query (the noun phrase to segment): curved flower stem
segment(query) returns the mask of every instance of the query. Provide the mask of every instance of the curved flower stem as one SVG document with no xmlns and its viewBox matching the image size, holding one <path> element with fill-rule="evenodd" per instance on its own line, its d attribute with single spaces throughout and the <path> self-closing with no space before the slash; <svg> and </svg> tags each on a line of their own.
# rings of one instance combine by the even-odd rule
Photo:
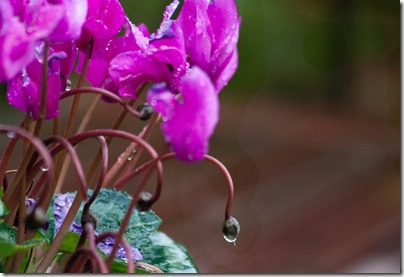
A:
<svg viewBox="0 0 404 277">
<path fill-rule="evenodd" d="M 97 137 L 99 141 L 101 146 L 102 160 L 102 164 L 100 176 L 99 180 L 96 187 L 91 196 L 86 203 L 83 208 L 83 214 L 87 213 L 89 209 L 89 208 L 96 198 L 100 191 L 102 187 L 108 166 L 108 146 L 105 137 L 101 136 Z"/>
<path fill-rule="evenodd" d="M 128 273 L 134 273 L 134 267 L 132 254 L 131 249 L 129 244 L 123 236 L 122 239 L 121 243 L 123 246 L 125 250 L 127 259 L 128 261 L 127 266 L 128 264 L 128 270 L 127 268 Z M 95 244 L 97 244 L 103 241 L 105 238 L 110 237 L 115 237 L 115 241 L 118 235 L 118 232 L 105 232 L 101 234 L 96 238 Z"/>
<path fill-rule="evenodd" d="M 4 125 L 0 125 L 0 133 L 10 132 L 22 138 L 30 143 L 30 147 L 36 150 L 42 158 L 43 162 L 48 169 L 46 173 L 46 181 L 45 185 L 49 188 L 53 178 L 54 171 L 52 157 L 49 155 L 48 150 L 42 142 L 42 141 L 22 129 L 11 126 Z M 23 180 L 28 164 L 29 164 L 31 155 L 22 160 L 17 172 L 13 178 L 11 184 L 7 189 L 2 199 L 5 203 L 8 208 L 11 212 L 11 216 L 6 217 L 6 222 L 10 225 L 12 225 L 14 219 L 13 215 L 18 203 L 16 199 L 21 192 L 21 188 L 20 183 L 26 181 Z M 46 210 L 47 207 L 42 207 Z M 25 190 L 23 193 L 25 197 Z"/>
<path fill-rule="evenodd" d="M 56 174 L 58 174 L 57 179 L 57 183 L 55 189 L 55 193 L 59 193 L 64 182 L 71 160 L 70 156 L 66 156 L 63 152 L 59 158 L 59 160 L 63 161 L 63 165 L 62 163 L 58 161 L 57 166 Z M 85 114 L 77 132 L 75 133 L 79 133 L 84 131 L 88 124 L 92 116 L 96 106 L 100 98 L 99 94 L 92 102 Z"/>
<path fill-rule="evenodd" d="M 205 155 L 204 159 L 208 161 L 217 167 L 224 175 L 227 181 L 228 189 L 228 197 L 226 206 L 225 211 L 225 220 L 229 219 L 231 215 L 231 208 L 234 195 L 234 188 L 233 181 L 231 175 L 227 169 L 220 161 L 213 157 L 209 155 Z M 137 176 L 146 170 L 147 170 L 154 166 L 155 160 L 151 160 L 136 168 L 136 169 L 122 177 L 116 182 L 114 188 L 118 189 L 125 185 L 129 181 Z M 149 200 L 151 204 L 155 203 L 158 199 L 161 193 L 161 184 L 159 181 L 157 184 L 156 190 L 151 199 Z M 159 159 L 160 161 L 164 161 L 170 159 L 175 158 L 175 153 L 171 152 L 163 155 Z"/>
<path fill-rule="evenodd" d="M 7 146 L 6 150 L 5 150 L 2 158 L 0 162 L 0 180 L 1 182 L 2 180 L 3 184 L 4 191 L 6 191 L 6 187 L 5 189 L 3 180 L 5 179 L 6 170 L 10 159 L 12 155 L 14 149 L 17 142 L 17 138 L 12 138 L 14 139 L 11 139 Z"/>
<path fill-rule="evenodd" d="M 47 267 L 51 264 L 53 258 L 57 252 L 64 237 L 67 233 L 71 224 L 72 223 L 77 212 L 83 199 L 81 194 L 77 194 L 57 234 L 41 262 L 38 267 L 37 272 L 45 272 Z M 76 135 L 72 137 L 68 138 L 69 142 L 73 145 L 75 145 L 86 139 L 94 137 L 103 136 L 111 136 L 120 137 L 137 143 L 144 148 L 151 155 L 154 160 L 159 156 L 152 146 L 142 139 L 132 134 L 119 130 L 100 129 L 98 130 L 93 130 L 84 132 Z M 51 155 L 53 155 L 64 148 L 59 144 L 53 148 L 50 152 Z M 161 170 L 158 170 L 159 175 L 161 175 L 159 178 L 162 178 L 162 166 L 161 162 L 157 160 L 157 167 Z"/>
<path fill-rule="evenodd" d="M 139 148 L 136 144 L 132 144 L 128 147 L 129 149 L 130 150 L 125 152 L 125 160 L 127 160 L 129 156 L 127 158 L 126 155 L 133 155 L 133 156 L 127 165 L 125 169 L 121 172 L 120 176 L 123 176 L 129 173 L 134 168 L 138 161 L 142 153 L 142 148 L 138 149 Z M 143 130 L 140 135 L 143 139 L 148 140 L 155 126 L 161 117 L 156 113 L 155 113 L 149 123 Z M 132 154 L 135 153 L 134 155 Z M 106 181 L 107 182 L 110 180 Z"/>
<path fill-rule="evenodd" d="M 101 88 L 91 87 L 83 87 L 79 88 L 73 89 L 71 91 L 65 92 L 62 93 L 60 98 L 61 100 L 67 97 L 74 95 L 85 93 L 95 93 L 101 95 L 110 99 L 116 102 L 128 110 L 129 113 L 138 118 L 141 116 L 141 113 L 135 110 L 127 103 L 121 98 L 117 95 L 107 90 Z"/>
<path fill-rule="evenodd" d="M 73 272 L 79 273 L 81 272 L 84 266 L 84 265 L 88 258 L 95 261 L 98 267 L 100 273 L 109 273 L 109 272 L 108 268 L 100 255 L 95 251 L 91 249 L 87 248 L 80 248 L 73 254 L 67 263 L 65 268 L 64 273 L 75 273 Z M 84 256 L 84 259 L 80 259 L 79 260 L 80 256 Z"/>
<path fill-rule="evenodd" d="M 88 171 L 87 177 L 87 181 L 90 182 L 94 176 L 97 167 L 98 167 L 101 156 L 101 150 L 99 150 L 96 155 Z M 110 129 L 115 130 L 119 128 L 126 117 L 128 113 L 128 109 L 123 109 L 114 122 L 110 128 Z M 136 95 L 138 95 L 143 91 L 147 84 L 146 82 L 138 87 L 136 91 Z M 127 104 L 128 107 L 132 107 L 136 100 L 130 99 Z M 108 137 L 107 140 L 107 145 L 109 145 L 112 141 L 113 137 Z"/>
<path fill-rule="evenodd" d="M 43 142 L 47 145 L 53 142 L 59 142 L 66 149 L 70 156 L 72 160 L 75 167 L 76 171 L 79 181 L 79 191 L 80 189 L 83 196 L 83 199 L 86 200 L 87 198 L 87 190 L 88 188 L 83 168 L 81 164 L 81 162 L 75 149 L 70 142 L 66 139 L 62 137 L 58 136 L 53 136 L 55 137 L 51 137 Z M 53 187 L 52 192 L 55 191 Z M 35 168 L 34 166 L 33 169 Z"/>
<path fill-rule="evenodd" d="M 88 171 L 87 177 L 87 181 L 90 182 L 93 178 L 97 168 L 101 159 L 101 148 L 97 153 Z M 123 109 L 116 119 L 112 125 L 110 129 L 115 130 L 119 128 L 128 113 L 127 109 Z M 108 137 L 106 141 L 106 142 L 108 146 L 111 142 L 113 137 Z M 132 106 L 134 104 L 135 100 L 130 100 L 128 103 L 129 106 Z"/>
</svg>

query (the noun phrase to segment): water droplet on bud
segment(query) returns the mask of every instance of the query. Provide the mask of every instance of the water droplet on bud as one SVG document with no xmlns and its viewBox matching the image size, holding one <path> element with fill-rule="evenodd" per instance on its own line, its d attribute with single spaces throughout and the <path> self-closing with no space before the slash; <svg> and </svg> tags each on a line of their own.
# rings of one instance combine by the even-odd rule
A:
<svg viewBox="0 0 404 277">
<path fill-rule="evenodd" d="M 237 237 L 240 232 L 240 225 L 238 221 L 234 217 L 230 217 L 230 218 L 224 221 L 223 224 L 222 229 L 223 235 L 225 240 L 232 243 L 236 241 L 237 239 Z"/>
</svg>

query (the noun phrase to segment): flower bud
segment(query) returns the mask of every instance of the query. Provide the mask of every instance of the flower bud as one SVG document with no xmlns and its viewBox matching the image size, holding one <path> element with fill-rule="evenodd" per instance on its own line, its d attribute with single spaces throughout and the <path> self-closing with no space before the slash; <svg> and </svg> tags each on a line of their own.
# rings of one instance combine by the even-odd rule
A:
<svg viewBox="0 0 404 277">
<path fill-rule="evenodd" d="M 93 225 L 93 229 L 95 230 L 98 226 L 98 219 L 96 215 L 90 210 L 88 210 L 88 212 L 82 214 L 81 221 L 81 225 L 83 226 L 87 223 L 89 223 Z"/>
<path fill-rule="evenodd" d="M 144 103 L 140 105 L 139 105 L 136 110 L 141 113 L 139 119 L 143 121 L 146 121 L 150 119 L 154 111 L 150 106 L 148 103 Z"/>
<path fill-rule="evenodd" d="M 31 211 L 29 212 L 26 218 L 26 228 L 34 231 L 40 229 L 40 228 L 44 228 L 48 221 L 46 217 L 46 214 L 44 210 L 40 207 L 36 207 Z"/>
<path fill-rule="evenodd" d="M 146 212 L 149 211 L 152 205 L 153 204 L 151 200 L 152 196 L 149 192 L 142 192 L 139 197 L 139 199 L 137 203 L 137 209 L 142 212 Z"/>
<path fill-rule="evenodd" d="M 224 237 L 225 240 L 229 242 L 235 242 L 237 239 L 237 237 L 240 232 L 240 225 L 238 221 L 234 217 L 230 217 L 230 218 L 224 221 L 223 223 L 222 230 Z"/>
</svg>

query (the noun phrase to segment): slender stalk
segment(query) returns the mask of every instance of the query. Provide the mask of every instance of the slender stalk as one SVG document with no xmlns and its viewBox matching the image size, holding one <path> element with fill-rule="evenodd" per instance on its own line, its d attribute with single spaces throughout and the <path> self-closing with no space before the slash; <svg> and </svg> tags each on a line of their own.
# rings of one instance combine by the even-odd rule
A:
<svg viewBox="0 0 404 277">
<path fill-rule="evenodd" d="M 55 193 L 59 193 L 65 180 L 68 169 L 70 165 L 71 159 L 71 157 L 66 155 L 62 153 L 60 159 L 64 158 L 63 161 L 63 165 L 60 171 L 58 171 L 59 175 L 55 189 Z M 97 95 L 96 99 L 93 100 L 91 104 L 87 110 L 85 115 L 82 121 L 76 134 L 83 132 L 87 126 L 89 122 L 97 104 L 101 96 Z"/>
<path fill-rule="evenodd" d="M 71 108 L 64 137 L 69 137 L 72 133 L 73 127 L 76 117 L 80 100 L 80 94 L 76 94 L 74 97 L 71 107 Z M 94 43 L 92 39 L 87 47 L 87 52 L 86 52 L 82 70 L 79 79 L 77 86 L 77 88 L 82 87 L 84 83 L 86 76 L 88 68 L 89 61 L 91 57 Z"/>
<path fill-rule="evenodd" d="M 140 194 L 143 190 L 153 170 L 149 168 L 149 170 L 141 181 L 139 185 L 137 187 L 135 192 L 132 196 L 132 198 L 126 213 L 123 219 L 115 242 L 111 252 L 106 261 L 107 267 L 111 267 L 114 258 L 117 250 L 122 241 L 123 235 L 127 226 L 128 226 L 133 210 L 135 207 Z"/>
<path fill-rule="evenodd" d="M 88 183 L 90 183 L 94 176 L 97 168 L 100 162 L 101 156 L 102 154 L 101 149 L 99 149 L 88 171 L 87 178 Z M 112 125 L 110 129 L 115 130 L 119 128 L 128 113 L 127 109 L 123 109 L 116 119 Z M 109 137 L 106 139 L 107 147 L 112 141 L 113 137 Z M 130 100 L 128 104 L 130 106 L 134 105 L 135 100 Z"/>
<path fill-rule="evenodd" d="M 156 112 L 152 117 L 150 121 L 143 130 L 140 135 L 144 140 L 148 140 L 150 137 L 154 128 L 160 119 L 161 118 Z M 127 165 L 125 169 L 121 172 L 120 176 L 126 175 L 128 173 L 135 167 L 140 157 L 142 152 L 142 148 L 139 148 L 136 144 L 136 147 L 131 152 L 135 151 L 135 153 L 132 158 Z"/>
</svg>

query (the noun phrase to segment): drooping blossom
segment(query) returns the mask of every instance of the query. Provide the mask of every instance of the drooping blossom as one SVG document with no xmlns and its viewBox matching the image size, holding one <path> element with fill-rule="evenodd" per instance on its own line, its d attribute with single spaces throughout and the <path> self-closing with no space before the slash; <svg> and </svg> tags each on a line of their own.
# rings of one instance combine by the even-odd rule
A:
<svg viewBox="0 0 404 277">
<path fill-rule="evenodd" d="M 74 198 L 74 194 L 69 193 L 58 195 L 54 200 L 53 211 L 54 209 L 55 227 L 55 234 L 59 231 L 62 224 L 73 202 Z M 107 255 L 111 253 L 115 242 L 115 238 L 108 237 L 98 244 L 97 245 L 99 249 Z M 70 226 L 69 231 L 81 234 L 83 230 L 83 226 L 80 224 L 73 221 L 72 225 Z M 115 255 L 115 257 L 123 259 L 127 259 L 125 248 L 120 244 Z M 131 252 L 133 260 L 142 260 L 143 258 L 138 249 L 131 246 Z M 94 231 L 95 236 L 98 236 L 98 233 Z"/>
<path fill-rule="evenodd" d="M 153 109 L 162 114 L 163 122 L 161 126 L 166 141 L 170 144 L 178 159 L 188 162 L 201 160 L 208 150 L 208 140 L 212 134 L 218 120 L 218 112 L 219 108 L 217 95 L 210 79 L 199 67 L 189 68 L 186 59 L 185 45 L 181 28 L 177 21 L 171 19 L 180 1 L 173 1 L 165 10 L 162 22 L 159 28 L 147 38 L 139 39 L 144 44 L 138 49 L 118 54 L 110 63 L 108 71 L 108 79 L 105 87 L 110 90 L 116 92 L 119 96 L 136 99 L 136 89 L 143 83 L 148 82 L 157 83 L 147 93 L 147 99 Z M 137 36 L 142 37 L 138 30 Z"/>
<path fill-rule="evenodd" d="M 237 41 L 238 43 L 239 29 L 241 20 L 238 15 L 236 6 L 234 0 L 214 0 L 210 1 L 186 0 L 177 19 L 181 26 L 183 32 L 187 54 L 189 55 L 189 61 L 191 65 L 196 65 L 206 72 L 210 76 L 218 93 L 224 87 L 234 74 L 238 63 Z"/>
<path fill-rule="evenodd" d="M 180 82 L 179 91 L 182 93 L 177 95 L 170 91 L 166 84 L 162 83 L 154 85 L 148 92 L 147 97 L 148 101 L 154 109 L 161 114 L 163 120 L 161 127 L 166 140 L 170 144 L 178 159 L 187 162 L 193 162 L 202 159 L 208 151 L 208 142 L 216 126 L 219 116 L 219 102 L 217 94 L 214 87 L 206 73 L 197 67 L 193 67 L 187 75 L 183 76 Z"/>
</svg>

